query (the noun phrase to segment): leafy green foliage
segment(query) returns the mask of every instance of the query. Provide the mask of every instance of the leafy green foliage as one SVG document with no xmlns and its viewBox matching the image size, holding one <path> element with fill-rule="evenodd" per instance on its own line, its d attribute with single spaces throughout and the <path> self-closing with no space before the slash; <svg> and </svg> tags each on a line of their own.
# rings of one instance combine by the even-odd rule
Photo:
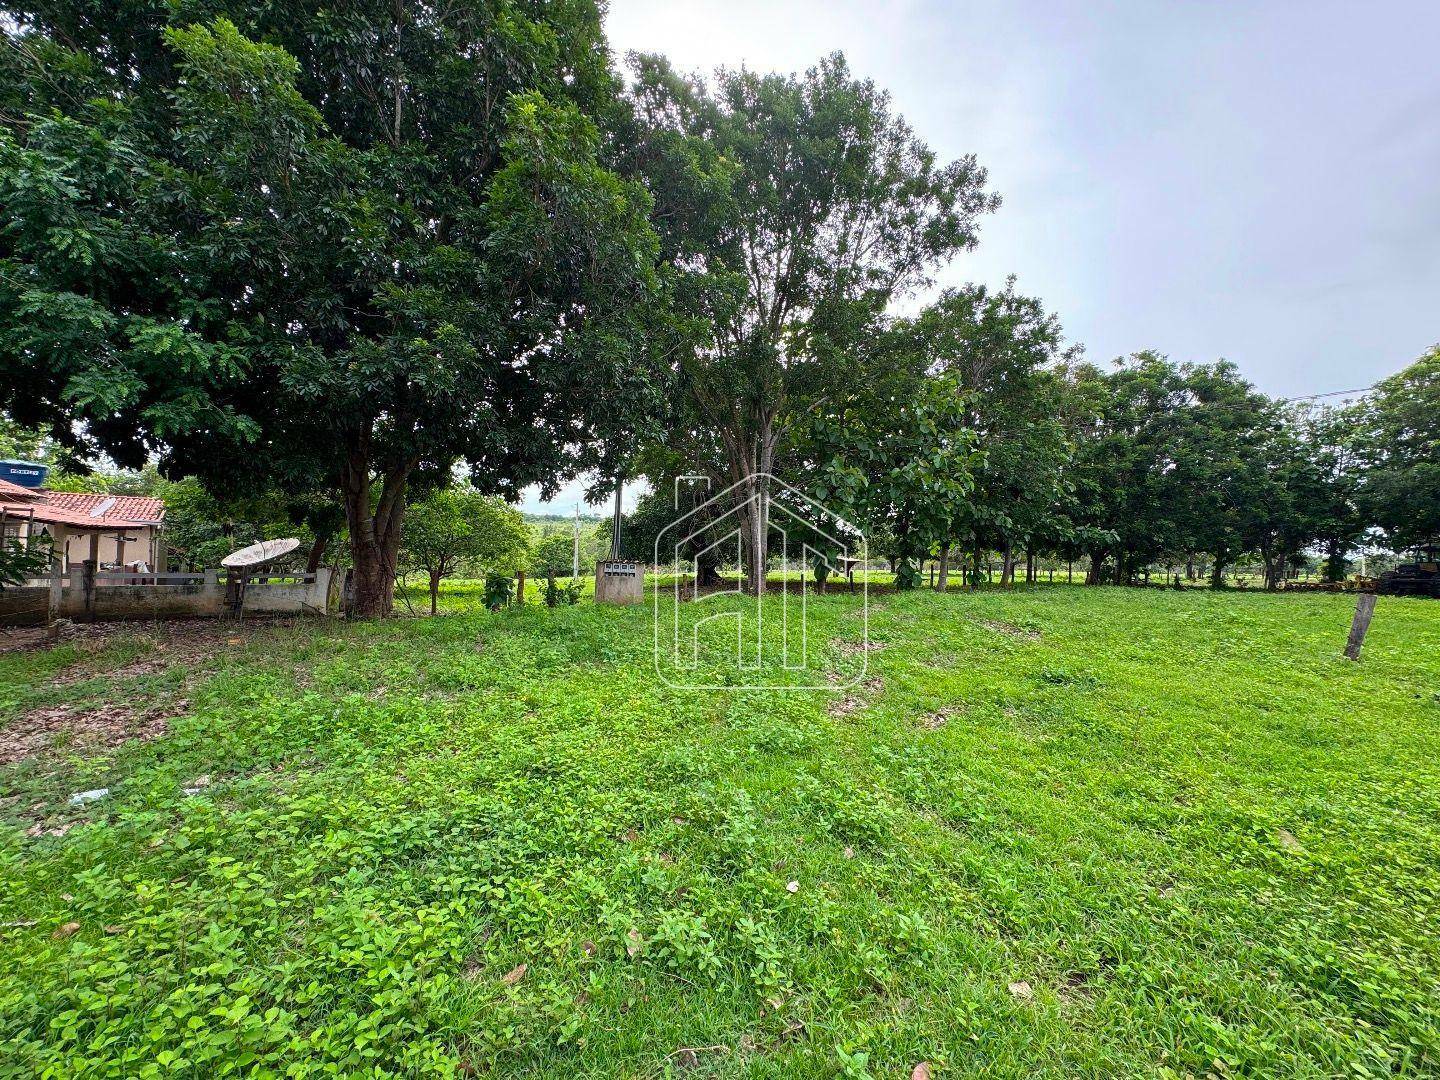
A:
<svg viewBox="0 0 1440 1080">
<path fill-rule="evenodd" d="M 965 399 L 952 379 L 924 379 L 916 385 L 904 380 L 886 379 L 876 387 L 846 396 L 842 410 L 827 410 L 812 421 L 807 434 L 818 463 L 815 497 L 829 510 L 858 525 L 872 539 L 883 536 L 886 553 L 898 561 L 897 588 L 912 588 L 920 582 L 916 561 L 950 538 L 952 522 L 960 515 L 974 486 L 973 475 L 979 459 Z"/>
<path fill-rule="evenodd" d="M 541 576 L 569 575 L 574 569 L 575 554 L 573 532 L 558 530 L 538 536 L 532 544 L 531 570 L 535 574 Z"/>
<path fill-rule="evenodd" d="M 49 572 L 52 558 L 49 544 L 27 543 L 8 536 L 0 536 L 0 589 L 22 585 L 28 578 L 46 576 Z"/>
<path fill-rule="evenodd" d="M 799 76 L 764 75 L 746 70 L 719 70 L 710 82 L 680 76 L 660 57 L 639 57 L 630 97 L 637 117 L 635 167 L 665 179 L 656 186 L 662 251 L 681 276 L 673 291 L 673 348 L 680 398 L 665 441 L 686 459 L 681 471 L 708 474 L 720 488 L 775 470 L 788 432 L 823 395 L 868 380 L 858 351 L 893 296 L 927 283 L 932 268 L 974 245 L 980 217 L 998 205 L 998 198 L 985 190 L 986 172 L 969 156 L 944 165 L 893 110 L 888 95 L 867 80 L 856 79 L 838 52 Z M 768 541 L 756 515 L 741 509 L 751 586 L 761 577 Z"/>
<path fill-rule="evenodd" d="M 124 1 L 96 21 L 80 1 L 43 6 L 7 34 L 7 114 L 20 118 L 0 133 L 0 188 L 5 246 L 0 251 L 0 353 L 8 365 L 0 405 L 23 425 L 44 424 L 61 444 L 106 452 L 130 467 L 159 452 L 168 474 L 194 473 L 223 495 L 245 487 L 331 495 L 345 502 L 361 612 L 388 611 L 408 488 L 437 486 L 462 459 L 483 492 L 512 495 L 531 482 L 555 484 L 588 448 L 652 415 L 645 332 L 659 253 L 646 190 L 608 168 L 605 122 L 615 114 L 618 83 L 610 73 L 596 5 L 361 4 L 341 15 L 304 5 L 236 4 L 207 22 L 208 9 Z"/>
<path fill-rule="evenodd" d="M 1078 356 L 1078 348 L 1065 348 L 1058 318 L 1045 312 L 1040 300 L 1017 294 L 1013 276 L 1000 291 L 977 284 L 949 290 L 912 320 L 902 321 L 895 331 L 929 376 L 944 376 L 967 403 L 954 423 L 970 430 L 980 451 L 973 462 L 971 489 L 945 506 L 946 521 L 932 532 L 931 543 L 948 547 L 952 542 L 973 549 L 997 547 L 1008 553 L 1021 546 L 1053 545 L 1073 537 L 1073 529 L 1063 512 L 1075 446 L 1065 426 L 1065 394 L 1060 369 Z M 1006 557 L 1006 572 L 1013 572 L 1013 559 Z"/>
<path fill-rule="evenodd" d="M 1362 500 L 1370 518 L 1383 530 L 1392 546 L 1397 549 L 1440 539 L 1440 345 L 1405 369 L 1381 384 L 1376 396 L 1360 408 L 1360 444 L 1368 466 L 1364 474 Z"/>
<path fill-rule="evenodd" d="M 491 611 L 497 611 L 509 605 L 512 596 L 514 592 L 514 580 L 513 575 L 507 572 L 494 571 L 486 575 L 484 586 L 484 603 L 486 608 Z"/>
<path fill-rule="evenodd" d="M 453 574 L 462 565 L 485 572 L 510 575 L 525 566 L 530 556 L 530 532 L 519 511 L 497 498 L 484 496 L 468 486 L 439 489 L 408 509 L 401 552 L 402 564 L 427 573 L 432 614 L 436 613 L 440 580 Z"/>
</svg>

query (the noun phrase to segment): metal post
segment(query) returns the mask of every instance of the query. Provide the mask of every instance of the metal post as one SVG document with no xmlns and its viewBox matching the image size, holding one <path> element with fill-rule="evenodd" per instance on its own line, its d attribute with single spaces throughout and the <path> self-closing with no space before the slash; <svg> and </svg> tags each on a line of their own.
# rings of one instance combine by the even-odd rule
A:
<svg viewBox="0 0 1440 1080">
<path fill-rule="evenodd" d="M 571 584 L 573 587 L 578 581 L 580 560 L 580 505 L 577 501 L 575 508 L 575 513 L 573 527 L 573 560 Z"/>
</svg>

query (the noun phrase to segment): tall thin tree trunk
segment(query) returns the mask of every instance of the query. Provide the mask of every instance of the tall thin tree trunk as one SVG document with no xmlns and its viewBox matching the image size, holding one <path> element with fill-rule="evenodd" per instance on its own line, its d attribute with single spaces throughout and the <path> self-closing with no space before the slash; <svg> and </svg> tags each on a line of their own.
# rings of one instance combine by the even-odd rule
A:
<svg viewBox="0 0 1440 1080">
<path fill-rule="evenodd" d="M 945 592 L 948 586 L 950 547 L 948 542 L 941 546 L 938 563 L 938 574 L 936 584 L 936 591 Z"/>
<path fill-rule="evenodd" d="M 768 519 L 769 481 L 775 446 L 773 418 L 767 418 L 762 422 L 751 446 L 744 446 L 735 437 L 723 435 L 731 484 L 740 484 L 740 505 L 738 511 L 746 591 L 758 597 L 763 595 L 768 557 Z"/>
<path fill-rule="evenodd" d="M 1013 585 L 1015 563 L 1012 542 L 1007 536 L 1002 545 L 1002 571 L 1000 585 L 1005 586 Z"/>
</svg>

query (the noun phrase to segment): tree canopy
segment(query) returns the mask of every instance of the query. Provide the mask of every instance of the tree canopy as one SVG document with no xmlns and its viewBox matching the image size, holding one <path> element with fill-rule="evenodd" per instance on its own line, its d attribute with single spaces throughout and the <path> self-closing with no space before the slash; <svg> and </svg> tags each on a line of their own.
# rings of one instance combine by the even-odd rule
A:
<svg viewBox="0 0 1440 1080">
<path fill-rule="evenodd" d="M 0 139 L 0 200 L 5 206 L 0 268 L 0 349 L 7 366 L 0 404 L 14 419 L 132 466 L 157 453 L 168 471 L 194 473 L 219 490 L 254 485 L 336 492 L 345 505 L 361 614 L 388 611 L 407 488 L 438 483 L 463 459 L 478 489 L 511 496 L 529 482 L 552 483 L 584 462 L 584 451 L 651 413 L 644 330 L 657 284 L 650 195 L 608 166 L 605 131 L 618 97 L 594 4 L 385 3 L 350 6 L 343 18 L 305 5 L 229 4 L 226 17 L 192 23 L 184 6 L 168 9 L 173 26 L 140 1 L 115 5 L 99 20 L 87 2 L 48 4 L 24 12 L 4 69 L 8 123 Z"/>
<path fill-rule="evenodd" d="M 50 0 L 7 7 L 0 71 L 0 452 L 55 463 L 54 484 L 167 483 L 175 540 L 200 562 L 240 539 L 294 529 L 308 536 L 313 567 L 344 529 L 360 616 L 388 612 L 403 541 L 414 566 L 446 572 L 456 547 L 531 483 L 546 489 L 590 469 L 598 487 L 639 475 L 653 486 L 630 523 L 627 553 L 642 556 L 670 518 L 672 482 L 692 474 L 737 491 L 748 587 L 762 589 L 770 541 L 766 476 L 779 473 L 867 531 L 912 586 L 925 559 L 939 558 L 941 587 L 957 551 L 972 574 L 997 550 L 1005 583 L 1040 554 L 1088 560 L 1091 582 L 1133 583 L 1155 566 L 1204 565 L 1217 586 L 1240 560 L 1257 559 L 1273 588 L 1315 550 L 1338 579 L 1351 552 L 1374 539 L 1400 549 L 1440 536 L 1440 347 L 1381 384 L 1372 397 L 1334 408 L 1273 399 L 1231 365 L 1140 350 L 1107 366 L 1086 361 L 1040 298 L 975 283 L 931 293 L 937 272 L 972 247 L 999 198 L 974 156 L 944 162 L 895 110 L 888 95 L 834 53 L 799 75 L 722 68 L 709 78 L 680 75 L 662 56 L 632 56 L 628 82 L 614 70 L 596 0 L 361 1 L 338 9 L 290 3 Z M 547 539 L 535 567 L 569 569 L 569 535 Z M 76 472 L 97 460 L 114 469 L 87 481 Z"/>
</svg>

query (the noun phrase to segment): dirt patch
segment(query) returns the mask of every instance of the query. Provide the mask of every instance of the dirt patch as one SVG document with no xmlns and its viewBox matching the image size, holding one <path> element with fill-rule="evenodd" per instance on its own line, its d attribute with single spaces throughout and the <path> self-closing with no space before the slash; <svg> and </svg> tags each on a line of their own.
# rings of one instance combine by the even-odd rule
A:
<svg viewBox="0 0 1440 1080">
<path fill-rule="evenodd" d="M 23 628 L 7 628 L 0 631 L 0 653 L 16 652 L 42 648 L 54 643 L 46 627 L 25 627 Z"/>
<path fill-rule="evenodd" d="M 1043 639 L 1040 630 L 1020 626 L 1003 620 L 976 620 L 980 626 L 1006 636 L 1022 640 L 1037 641 Z"/>
<path fill-rule="evenodd" d="M 880 651 L 886 648 L 886 643 L 872 640 L 860 641 L 855 641 L 843 639 L 833 639 L 831 643 L 839 654 L 846 657 L 852 657 Z"/>
<path fill-rule="evenodd" d="M 928 714 L 921 718 L 920 727 L 927 731 L 934 731 L 943 727 L 953 719 L 961 715 L 966 711 L 964 706 L 949 706 Z"/>
<path fill-rule="evenodd" d="M 1089 972 L 1073 970 L 1065 974 L 1056 988 L 1056 992 L 1063 1004 L 1084 1004 L 1099 994 L 1103 981 L 1114 972 L 1118 964 L 1112 957 L 1101 957 L 1097 966 L 1097 970 Z"/>
<path fill-rule="evenodd" d="M 165 707 L 153 706 L 142 711 L 125 704 L 60 705 L 39 708 L 18 717 L 0 729 L 0 764 L 6 765 L 52 750 L 58 741 L 68 750 L 91 752 L 112 749 L 132 739 L 152 740 L 168 732 L 170 718 L 184 712 L 189 702 L 183 699 Z"/>
<path fill-rule="evenodd" d="M 279 626 L 294 626 L 293 618 L 277 617 L 272 619 L 247 620 L 244 624 L 217 620 L 174 620 L 152 623 L 75 624 L 64 631 L 61 639 L 75 646 L 82 655 L 80 662 L 53 678 L 52 685 L 67 685 L 99 678 L 122 680 L 153 674 L 178 666 L 193 670 L 207 665 L 219 655 L 247 645 L 263 632 Z M 100 660 L 92 655 L 109 646 L 127 643 L 141 644 L 150 647 L 150 653 L 114 667 L 96 667 Z"/>
<path fill-rule="evenodd" d="M 842 718 L 851 715 L 865 706 L 868 701 L 860 694 L 873 695 L 883 690 L 883 682 L 880 678 L 872 676 L 863 680 L 843 697 L 831 702 L 827 707 L 827 712 L 831 717 Z M 838 677 L 832 677 L 830 681 L 838 681 Z"/>
</svg>

